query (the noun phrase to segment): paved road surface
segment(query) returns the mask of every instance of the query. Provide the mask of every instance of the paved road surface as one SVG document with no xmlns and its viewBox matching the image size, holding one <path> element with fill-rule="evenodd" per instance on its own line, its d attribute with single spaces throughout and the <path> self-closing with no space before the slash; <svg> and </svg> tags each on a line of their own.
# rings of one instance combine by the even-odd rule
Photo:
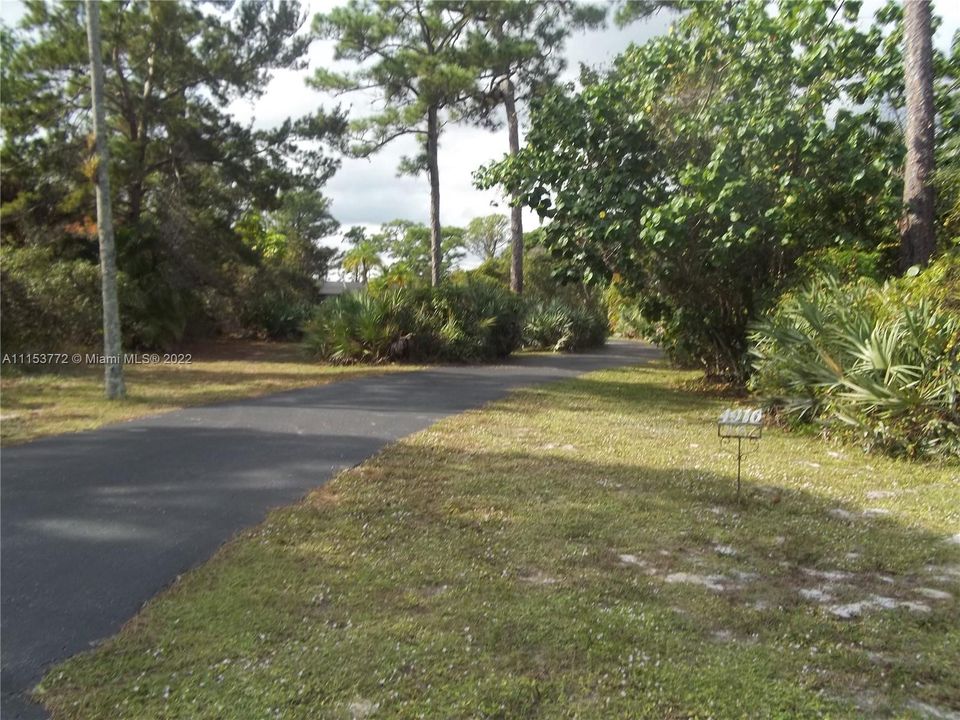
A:
<svg viewBox="0 0 960 720">
<path fill-rule="evenodd" d="M 87 432 L 45 439 L 2 451 L 0 496 L 0 572 L 2 665 L 0 713 L 5 720 L 46 717 L 40 708 L 25 701 L 21 694 L 34 685 L 51 664 L 84 650 L 118 630 L 150 598 L 184 572 L 202 562 L 237 531 L 262 520 L 269 508 L 295 501 L 342 470 L 363 461 L 390 442 L 431 425 L 439 419 L 500 397 L 513 388 L 572 376 L 595 369 L 642 362 L 658 356 L 656 349 L 638 343 L 612 342 L 602 351 L 575 355 L 523 357 L 498 366 L 449 367 L 350 380 L 256 398 L 192 408 Z"/>
</svg>

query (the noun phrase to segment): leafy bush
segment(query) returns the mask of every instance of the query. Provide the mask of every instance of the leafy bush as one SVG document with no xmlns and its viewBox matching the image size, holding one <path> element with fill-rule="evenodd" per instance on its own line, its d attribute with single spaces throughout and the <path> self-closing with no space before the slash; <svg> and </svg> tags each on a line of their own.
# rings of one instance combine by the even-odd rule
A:
<svg viewBox="0 0 960 720">
<path fill-rule="evenodd" d="M 473 279 L 460 283 L 448 283 L 430 291 L 430 320 L 440 324 L 434 326 L 439 339 L 439 359 L 455 361 L 487 361 L 506 357 L 520 345 L 522 328 L 523 306 L 520 299 L 495 282 Z"/>
<path fill-rule="evenodd" d="M 275 340 L 287 340 L 299 337 L 304 324 L 310 317 L 313 310 L 313 305 L 288 288 L 276 287 L 266 294 L 251 298 L 246 308 L 250 314 L 246 317 L 246 327 L 259 329 L 266 337 Z"/>
<path fill-rule="evenodd" d="M 563 351 L 573 351 L 600 346 L 604 343 L 609 333 L 607 317 L 601 307 L 589 305 L 574 305 L 555 300 L 550 302 L 537 304 L 529 308 L 523 330 L 523 346 L 529 349 Z"/>
<path fill-rule="evenodd" d="M 2 343 L 6 352 L 57 352 L 92 347 L 97 343 L 102 331 L 99 271 L 97 266 L 85 260 L 56 259 L 50 249 L 37 247 L 21 248 L 6 246 L 3 250 L 0 263 L 0 305 L 2 309 Z"/>
<path fill-rule="evenodd" d="M 294 273 L 268 264 L 254 269 L 244 268 L 240 279 L 237 283 L 237 297 L 231 299 L 235 307 L 233 315 L 238 323 L 235 333 L 264 337 L 275 340 L 300 339 L 304 326 L 312 315 L 319 297 L 316 285 L 312 280 L 305 281 Z"/>
<path fill-rule="evenodd" d="M 897 273 L 896 262 L 897 258 L 890 248 L 867 250 L 855 248 L 828 247 L 813 251 L 799 258 L 792 277 L 797 279 L 793 284 L 799 285 L 808 278 L 830 275 L 834 276 L 842 282 L 852 282 L 861 278 L 867 278 L 879 282 L 891 277 Z"/>
<path fill-rule="evenodd" d="M 784 296 L 770 318 L 754 325 L 752 336 L 755 373 L 750 385 L 799 421 L 820 421 L 828 428 L 857 435 L 867 447 L 915 457 L 960 457 L 960 307 L 947 298 L 960 287 L 960 258 L 956 254 L 943 258 L 921 274 L 878 286 L 866 279 L 846 286 L 828 275 L 803 290 Z"/>
<path fill-rule="evenodd" d="M 479 279 L 469 279 L 462 282 L 444 284 L 437 288 L 424 287 L 370 290 L 338 296 L 323 302 L 305 329 L 305 345 L 316 355 L 335 362 L 381 362 L 394 360 L 466 362 L 494 360 L 505 357 L 519 346 L 521 338 L 522 302 L 495 282 Z"/>
</svg>

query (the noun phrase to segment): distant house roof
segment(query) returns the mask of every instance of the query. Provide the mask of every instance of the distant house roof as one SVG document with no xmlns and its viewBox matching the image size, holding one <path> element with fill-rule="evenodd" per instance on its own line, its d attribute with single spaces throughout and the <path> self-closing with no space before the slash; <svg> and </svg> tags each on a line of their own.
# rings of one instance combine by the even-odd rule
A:
<svg viewBox="0 0 960 720">
<path fill-rule="evenodd" d="M 341 281 L 324 281 L 321 285 L 320 290 L 320 294 L 324 296 L 329 296 L 342 294 L 348 292 L 358 291 L 365 287 L 364 283 L 359 282 Z"/>
</svg>

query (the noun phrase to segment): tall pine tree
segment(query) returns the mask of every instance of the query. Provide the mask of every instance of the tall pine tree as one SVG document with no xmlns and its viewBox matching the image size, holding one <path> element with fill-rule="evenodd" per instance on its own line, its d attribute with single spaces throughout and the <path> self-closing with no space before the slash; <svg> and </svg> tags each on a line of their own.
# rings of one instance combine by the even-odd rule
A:
<svg viewBox="0 0 960 720">
<path fill-rule="evenodd" d="M 134 0 L 100 4 L 105 121 L 109 131 L 109 167 L 125 338 L 130 342 L 155 346 L 176 342 L 183 334 L 238 330 L 255 286 L 269 270 L 236 230 L 239 221 L 251 213 L 286 213 L 294 196 L 312 205 L 312 233 L 332 222 L 320 191 L 339 163 L 325 152 L 324 142 L 339 137 L 346 124 L 339 115 L 320 113 L 264 131 L 237 119 L 230 107 L 237 99 L 252 100 L 263 93 L 274 69 L 302 67 L 311 38 L 300 30 L 307 19 L 296 0 L 241 0 L 234 4 Z M 17 29 L 3 28 L 2 88 L 3 231 L 6 250 L 43 253 L 60 262 L 97 262 L 96 233 L 91 231 L 94 202 L 87 148 L 90 107 L 89 61 L 82 3 L 55 4 L 29 0 Z M 298 242 L 305 268 L 316 265 L 311 248 Z M 21 305 L 27 318 L 39 301 L 31 295 Z M 73 344 L 90 343 L 89 333 L 75 331 Z M 34 283 L 13 278 L 19 286 L 28 290 Z M 4 339 L 16 338 L 5 325 Z"/>
<path fill-rule="evenodd" d="M 439 285 L 443 263 L 438 157 L 440 135 L 450 113 L 457 110 L 475 86 L 476 74 L 461 46 L 469 26 L 483 3 L 416 0 L 352 0 L 348 3 L 314 19 L 314 29 L 320 36 L 337 39 L 335 59 L 355 61 L 359 67 L 354 72 L 338 73 L 323 69 L 317 71 L 310 82 L 316 87 L 337 92 L 376 90 L 385 107 L 382 111 L 353 122 L 354 141 L 349 150 L 355 156 L 368 156 L 399 137 L 413 135 L 421 142 L 422 151 L 419 156 L 404 161 L 400 170 L 415 173 L 426 170 L 430 186 L 431 282 Z"/>
<path fill-rule="evenodd" d="M 907 121 L 905 135 L 907 153 L 904 174 L 904 197 L 905 213 L 901 223 L 901 270 L 914 265 L 926 265 L 935 251 L 935 214 L 933 176 L 934 171 L 935 127 L 931 9 L 928 0 L 912 0 L 904 3 L 904 72 Z"/>
<path fill-rule="evenodd" d="M 518 103 L 527 102 L 545 87 L 553 83 L 565 67 L 563 48 L 570 34 L 578 29 L 598 27 L 604 22 L 606 11 L 604 7 L 563 0 L 504 0 L 486 4 L 479 13 L 471 36 L 470 49 L 473 64 L 480 68 L 478 95 L 473 98 L 471 113 L 473 119 L 483 125 L 497 127 L 501 121 L 495 115 L 495 110 L 502 105 L 508 134 L 509 154 L 514 157 L 520 150 Z M 511 244 L 511 289 L 518 294 L 523 291 L 523 256 L 524 250 L 521 206 L 513 197 L 510 212 Z"/>
</svg>

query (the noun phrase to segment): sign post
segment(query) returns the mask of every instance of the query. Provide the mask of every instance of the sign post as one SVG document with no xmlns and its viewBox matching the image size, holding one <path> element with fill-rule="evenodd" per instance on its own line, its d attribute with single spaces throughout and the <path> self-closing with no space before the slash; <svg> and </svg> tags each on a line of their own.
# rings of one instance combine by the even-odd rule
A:
<svg viewBox="0 0 960 720">
<path fill-rule="evenodd" d="M 763 413 L 761 409 L 743 408 L 733 409 L 727 408 L 721 415 L 718 421 L 718 436 L 722 445 L 723 441 L 737 439 L 737 501 L 740 502 L 741 476 L 742 444 L 744 440 L 756 443 L 761 439 L 762 431 Z"/>
</svg>

